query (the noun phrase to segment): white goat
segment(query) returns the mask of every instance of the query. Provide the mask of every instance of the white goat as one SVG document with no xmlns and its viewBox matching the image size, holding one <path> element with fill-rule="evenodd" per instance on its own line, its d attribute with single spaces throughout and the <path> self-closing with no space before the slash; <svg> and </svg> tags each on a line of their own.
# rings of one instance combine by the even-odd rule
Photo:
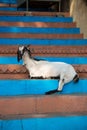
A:
<svg viewBox="0 0 87 130">
<path fill-rule="evenodd" d="M 41 77 L 45 79 L 46 78 L 54 78 L 59 79 L 59 87 L 57 89 L 46 92 L 46 94 L 50 94 L 55 93 L 61 91 L 62 91 L 64 84 L 65 84 L 73 80 L 75 81 L 73 82 L 77 82 L 79 79 L 79 77 L 72 65 L 62 62 L 50 62 L 43 60 L 37 60 L 33 58 L 32 58 L 31 54 L 30 49 L 26 48 L 28 47 L 22 46 L 18 48 L 17 55 L 18 63 L 22 58 L 24 63 L 24 64 L 29 72 L 30 76 L 30 78 L 41 78 Z"/>
</svg>

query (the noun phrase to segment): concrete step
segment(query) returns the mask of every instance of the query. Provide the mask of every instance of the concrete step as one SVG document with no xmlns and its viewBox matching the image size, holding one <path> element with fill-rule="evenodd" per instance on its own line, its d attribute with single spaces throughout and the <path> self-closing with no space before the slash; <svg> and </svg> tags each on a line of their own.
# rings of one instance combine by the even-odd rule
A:
<svg viewBox="0 0 87 130">
<path fill-rule="evenodd" d="M 73 57 L 77 57 L 75 56 L 80 57 L 84 57 L 82 56 L 86 57 L 87 55 L 87 48 L 86 50 L 87 46 L 86 45 L 84 46 L 85 45 L 75 46 L 63 46 L 59 45 L 61 46 L 48 45 L 44 46 L 46 45 L 30 45 L 30 47 L 29 47 L 31 51 L 33 57 L 34 56 L 41 56 L 45 57 L 47 56 L 52 57 L 56 56 L 54 57 L 64 57 L 62 56 L 67 57 L 65 56 L 71 57 L 69 56 Z M 0 56 L 16 56 L 17 54 L 18 46 L 14 45 L 0 45 Z"/>
<path fill-rule="evenodd" d="M 57 95 L 53 96 L 33 96 L 27 97 L 29 96 L 21 97 L 6 97 L 0 98 L 0 118 L 3 119 L 9 119 L 13 118 L 17 119 L 18 118 L 39 117 L 54 116 L 62 116 L 77 115 L 81 116 L 82 115 L 86 115 L 87 113 L 87 96 L 85 95 L 61 95 Z"/>
<path fill-rule="evenodd" d="M 39 39 L 43 38 L 41 39 L 82 39 L 83 38 L 83 34 L 49 34 L 47 33 L 43 34 L 39 33 L 41 34 L 35 33 L 16 33 L 12 32 L 14 33 L 0 33 L 0 38 L 34 38 L 35 40 L 35 38 Z"/>
<path fill-rule="evenodd" d="M 36 12 L 38 11 L 34 12 L 35 11 L 31 12 L 33 11 L 26 12 L 28 11 L 20 11 L 18 10 L 17 12 L 17 9 L 14 9 L 16 10 L 12 12 L 10 11 L 0 11 L 0 15 L 3 15 L 7 16 L 5 15 L 10 16 L 23 16 L 27 15 L 28 16 L 49 16 L 47 17 L 51 16 L 62 17 L 70 17 L 70 16 L 69 12 Z M 11 5 L 10 7 L 15 7 L 16 8 L 16 6 Z M 6 5 L 5 7 L 9 7 L 9 5 L 8 6 Z M 4 6 L 5 5 L 1 6 L 0 7 L 4 7 Z M 22 10 L 22 9 L 21 8 L 21 10 Z"/>
<path fill-rule="evenodd" d="M 73 46 L 80 45 L 78 46 L 85 45 L 86 47 L 87 43 L 87 39 L 38 39 L 24 38 L 17 38 L 19 39 L 15 38 L 17 39 L 13 38 L 0 38 L 0 45 L 30 45 L 28 44 L 33 45 L 52 45 L 56 46 L 60 45 L 61 46 L 66 46 L 64 45 L 69 46 Z"/>
<path fill-rule="evenodd" d="M 5 129 L 12 130 L 10 129 L 14 130 L 18 129 L 19 130 L 27 130 L 31 129 L 31 130 L 33 129 L 34 130 L 38 129 L 36 130 L 42 130 L 46 129 L 47 130 L 47 129 L 52 130 L 56 130 L 61 129 L 59 130 L 64 130 L 65 127 L 66 129 L 67 130 L 72 130 L 74 129 L 81 130 L 79 129 L 84 130 L 82 129 L 86 130 L 87 128 L 87 115 L 79 116 L 73 115 L 75 116 L 63 116 L 59 117 L 61 116 L 46 117 L 42 118 L 44 117 L 25 118 L 23 119 L 19 119 L 9 120 L 11 119 L 7 120 L 9 119 L 5 120 L 0 120 L 0 129 L 3 130 L 7 130 Z"/>
<path fill-rule="evenodd" d="M 47 28 L 41 27 L 43 28 L 39 28 L 35 27 L 37 28 L 33 27 L 4 27 L 0 26 L 0 33 L 34 33 L 41 34 L 39 33 L 44 34 L 80 34 L 80 29 L 78 28 L 53 28 L 51 27 L 52 28 Z"/>
<path fill-rule="evenodd" d="M 68 23 L 58 22 L 60 23 L 56 22 L 52 23 L 48 22 L 10 22 L 0 21 L 0 26 L 10 26 L 23 27 L 39 27 L 37 28 L 41 27 L 45 27 L 44 28 L 48 27 L 53 28 L 51 27 L 58 28 L 75 28 L 76 27 L 76 23 L 74 22 Z"/>
<path fill-rule="evenodd" d="M 53 22 L 51 23 L 56 22 L 69 22 L 67 23 L 73 22 L 73 18 L 71 17 L 57 17 L 53 16 L 55 17 L 40 16 L 0 16 L 0 21 L 14 22 Z"/>
</svg>

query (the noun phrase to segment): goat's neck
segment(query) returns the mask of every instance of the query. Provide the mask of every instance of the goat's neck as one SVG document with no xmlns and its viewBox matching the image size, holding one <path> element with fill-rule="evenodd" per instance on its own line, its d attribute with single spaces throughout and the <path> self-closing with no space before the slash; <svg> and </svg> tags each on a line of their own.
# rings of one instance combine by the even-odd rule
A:
<svg viewBox="0 0 87 130">
<path fill-rule="evenodd" d="M 25 65 L 29 67 L 34 67 L 35 65 L 35 63 L 33 59 L 31 58 L 30 57 L 28 53 L 26 51 L 23 56 L 23 60 Z"/>
</svg>

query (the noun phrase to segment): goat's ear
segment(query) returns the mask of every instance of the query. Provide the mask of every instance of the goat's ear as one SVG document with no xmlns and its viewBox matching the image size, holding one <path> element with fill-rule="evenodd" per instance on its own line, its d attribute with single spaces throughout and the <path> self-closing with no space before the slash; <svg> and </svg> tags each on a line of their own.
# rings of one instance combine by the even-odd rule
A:
<svg viewBox="0 0 87 130">
<path fill-rule="evenodd" d="M 34 48 L 33 49 L 32 47 L 31 52 L 34 53 Z"/>
<path fill-rule="evenodd" d="M 30 48 L 30 44 L 25 47 Z"/>
</svg>

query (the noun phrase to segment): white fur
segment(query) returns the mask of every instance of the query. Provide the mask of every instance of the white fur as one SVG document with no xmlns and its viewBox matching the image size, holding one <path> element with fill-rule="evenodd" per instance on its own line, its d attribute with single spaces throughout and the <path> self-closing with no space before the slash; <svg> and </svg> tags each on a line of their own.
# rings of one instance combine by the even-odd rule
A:
<svg viewBox="0 0 87 130">
<path fill-rule="evenodd" d="M 63 88 L 64 84 L 65 84 L 73 80 L 74 76 L 77 74 L 72 65 L 62 62 L 50 62 L 42 60 L 38 61 L 35 60 L 31 58 L 30 57 L 27 51 L 26 51 L 22 57 L 22 58 L 24 62 L 24 64 L 29 72 L 31 78 L 32 77 L 42 77 L 44 78 L 57 77 L 59 76 L 60 77 L 58 90 L 61 91 Z M 23 48 L 18 48 L 22 51 Z"/>
</svg>

